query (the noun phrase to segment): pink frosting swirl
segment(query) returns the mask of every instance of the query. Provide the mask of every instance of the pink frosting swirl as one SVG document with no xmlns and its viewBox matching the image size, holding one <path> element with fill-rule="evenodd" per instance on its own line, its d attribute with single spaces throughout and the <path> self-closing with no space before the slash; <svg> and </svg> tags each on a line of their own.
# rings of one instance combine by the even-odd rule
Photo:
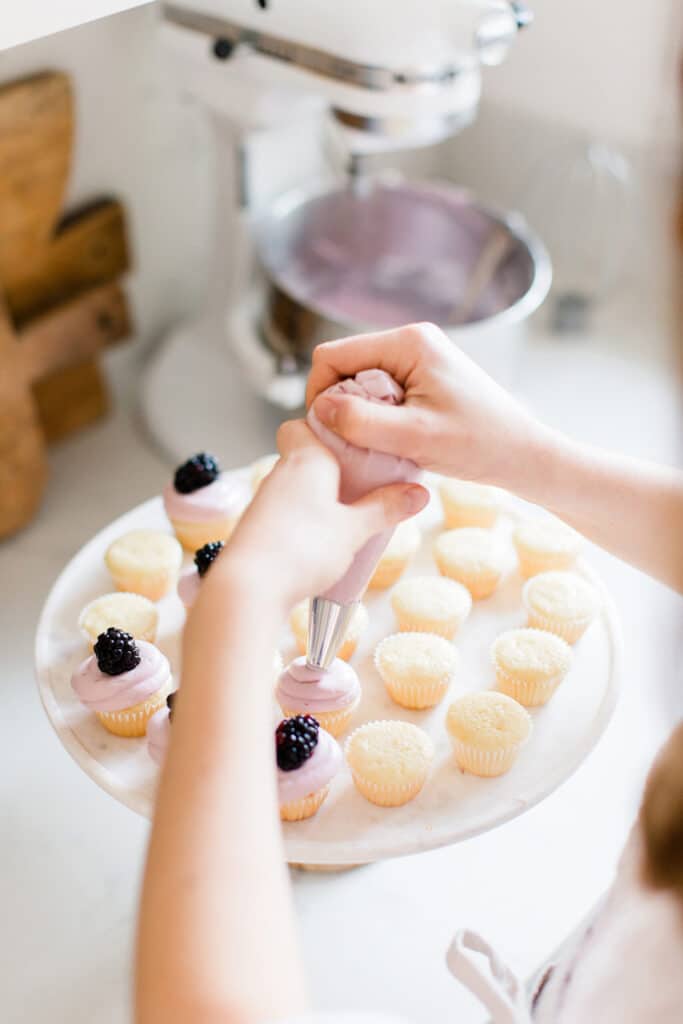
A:
<svg viewBox="0 0 683 1024">
<path fill-rule="evenodd" d="M 146 700 L 170 683 L 171 677 L 169 662 L 163 653 L 151 643 L 140 640 L 137 643 L 141 657 L 140 663 L 132 670 L 113 676 L 101 672 L 94 654 L 83 661 L 73 673 L 71 683 L 76 694 L 83 705 L 95 711 L 116 711 L 131 707 Z"/>
<path fill-rule="evenodd" d="M 287 772 L 277 768 L 278 797 L 280 805 L 302 799 L 318 791 L 327 785 L 339 771 L 344 761 L 340 746 L 331 735 L 320 728 L 317 743 L 310 757 L 297 769 Z"/>
<path fill-rule="evenodd" d="M 197 569 L 193 567 L 182 572 L 177 585 L 177 592 L 185 608 L 188 609 L 192 606 L 198 595 L 201 582 L 201 578 Z"/>
<path fill-rule="evenodd" d="M 276 688 L 276 698 L 283 709 L 299 713 L 316 715 L 316 713 L 337 711 L 349 706 L 360 696 L 360 683 L 355 670 L 347 663 L 340 659 L 335 659 L 328 670 L 313 668 L 306 664 L 306 659 L 302 656 L 293 660 L 280 676 Z"/>
<path fill-rule="evenodd" d="M 314 433 L 337 457 L 341 469 L 340 500 L 347 503 L 354 502 L 376 488 L 397 482 L 417 482 L 421 477 L 421 470 L 412 460 L 352 445 L 323 425 L 311 407 L 306 420 Z M 346 574 L 322 596 L 345 605 L 361 597 L 393 532 L 388 529 L 370 539 L 356 555 Z M 393 405 L 402 404 L 404 391 L 391 376 L 381 369 L 360 371 L 355 377 L 338 382 L 327 390 L 326 394 L 351 394 L 373 402 L 382 402 Z"/>
<path fill-rule="evenodd" d="M 170 717 L 168 707 L 162 707 L 148 720 L 146 731 L 148 753 L 158 766 L 164 762 L 170 738 Z"/>
<path fill-rule="evenodd" d="M 163 490 L 164 506 L 168 517 L 182 522 L 208 522 L 218 519 L 239 517 L 251 499 L 251 489 L 249 483 L 242 475 L 234 471 L 221 473 L 219 477 L 211 483 L 192 492 L 185 494 L 176 491 L 172 481 Z"/>
</svg>

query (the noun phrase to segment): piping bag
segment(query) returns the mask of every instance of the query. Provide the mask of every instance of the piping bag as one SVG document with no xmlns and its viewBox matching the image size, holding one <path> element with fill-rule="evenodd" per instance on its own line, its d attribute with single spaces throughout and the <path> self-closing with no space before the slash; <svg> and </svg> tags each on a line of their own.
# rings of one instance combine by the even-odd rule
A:
<svg viewBox="0 0 683 1024">
<path fill-rule="evenodd" d="M 307 663 L 311 668 L 328 669 L 344 639 L 345 632 L 378 562 L 393 533 L 393 529 L 388 529 L 374 536 L 357 552 L 349 569 L 329 590 L 311 600 L 308 631 Z M 307 418 L 308 425 L 318 438 L 337 458 L 341 469 L 339 499 L 344 503 L 352 503 L 378 488 L 389 484 L 419 482 L 422 470 L 412 460 L 352 445 L 323 425 L 311 406 Z M 403 401 L 404 391 L 389 374 L 379 369 L 370 369 L 335 384 L 324 393 L 355 395 L 369 401 L 398 405 Z"/>
</svg>

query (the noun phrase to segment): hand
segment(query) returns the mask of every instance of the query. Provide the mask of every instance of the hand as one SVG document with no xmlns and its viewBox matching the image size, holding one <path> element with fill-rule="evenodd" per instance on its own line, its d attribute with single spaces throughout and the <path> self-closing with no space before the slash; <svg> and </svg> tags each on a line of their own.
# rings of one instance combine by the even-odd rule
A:
<svg viewBox="0 0 683 1024">
<path fill-rule="evenodd" d="M 481 481 L 515 489 L 525 468 L 525 458 L 548 433 L 528 412 L 463 353 L 439 328 L 431 324 L 416 324 L 394 330 L 357 336 L 321 345 L 315 350 L 307 390 L 307 405 L 315 404 L 316 414 L 323 423 L 353 444 L 411 458 L 424 468 L 465 479 Z M 320 395 L 329 386 L 364 369 L 377 367 L 390 373 L 406 391 L 402 406 L 374 403 L 350 395 Z"/>
<path fill-rule="evenodd" d="M 350 506 L 338 502 L 339 468 L 336 458 L 315 437 L 303 420 L 287 422 L 279 429 L 278 442 L 281 458 L 261 486 L 217 563 L 223 576 L 227 571 L 235 579 L 252 579 L 271 596 L 282 601 L 287 610 L 299 600 L 326 590 L 344 574 L 356 553 L 371 536 L 420 511 L 429 501 L 429 491 L 417 484 L 396 484 L 378 489 Z M 213 568 L 206 581 L 218 576 Z"/>
</svg>

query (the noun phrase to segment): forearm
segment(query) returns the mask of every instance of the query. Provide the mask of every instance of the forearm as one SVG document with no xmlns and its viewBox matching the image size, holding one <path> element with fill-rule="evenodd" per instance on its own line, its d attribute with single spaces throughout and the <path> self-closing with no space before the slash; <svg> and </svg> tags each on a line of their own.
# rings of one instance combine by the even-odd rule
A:
<svg viewBox="0 0 683 1024">
<path fill-rule="evenodd" d="M 281 611 L 250 586 L 235 587 L 225 566 L 216 565 L 205 581 L 193 615 L 167 761 L 160 782 L 142 900 L 137 961 L 137 1021 L 141 1024 L 203 1024 L 263 1021 L 303 1009 L 305 998 L 278 818 L 273 749 L 272 659 L 281 623 Z"/>
<path fill-rule="evenodd" d="M 679 591 L 683 591 L 683 474 L 675 469 L 644 462 L 575 442 L 558 433 L 542 429 L 523 455 L 509 459 L 504 485 L 525 499 L 549 509 L 595 543 Z"/>
</svg>

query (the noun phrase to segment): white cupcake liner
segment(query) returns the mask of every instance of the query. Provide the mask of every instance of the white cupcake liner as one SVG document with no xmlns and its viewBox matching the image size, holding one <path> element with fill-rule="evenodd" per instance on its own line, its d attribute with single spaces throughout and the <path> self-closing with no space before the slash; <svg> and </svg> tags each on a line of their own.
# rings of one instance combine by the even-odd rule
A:
<svg viewBox="0 0 683 1024">
<path fill-rule="evenodd" d="M 299 715 L 312 714 L 321 727 L 335 738 L 343 734 L 348 728 L 354 713 L 360 702 L 360 695 L 349 705 L 341 709 L 334 711 L 312 713 L 311 711 L 301 708 L 286 708 L 281 705 L 281 709 L 284 717 L 289 718 Z"/>
<path fill-rule="evenodd" d="M 571 569 L 575 563 L 577 557 L 576 553 L 545 553 L 532 551 L 513 540 L 518 559 L 520 573 L 523 578 L 527 579 L 548 571 L 563 571 Z"/>
<path fill-rule="evenodd" d="M 496 675 L 499 690 L 516 700 L 521 704 L 527 707 L 541 706 L 549 700 L 565 677 L 566 672 L 561 672 L 549 679 L 533 681 L 520 679 L 508 673 L 496 663 Z"/>
<path fill-rule="evenodd" d="M 502 570 L 482 570 L 476 573 L 470 573 L 462 570 L 444 558 L 435 554 L 435 559 L 439 572 L 446 577 L 453 579 L 467 587 L 473 599 L 480 600 L 491 596 L 498 586 L 502 576 Z"/>
<path fill-rule="evenodd" d="M 435 634 L 452 641 L 465 620 L 462 616 L 453 616 L 447 620 L 436 620 L 423 617 L 407 615 L 393 607 L 399 631 L 404 632 L 423 632 Z"/>
<path fill-rule="evenodd" d="M 147 700 L 131 707 L 113 711 L 97 711 L 96 715 L 102 724 L 110 733 L 127 738 L 138 738 L 145 735 L 147 723 L 154 713 L 164 706 L 167 696 L 171 689 L 172 679 L 168 683 Z"/>
<path fill-rule="evenodd" d="M 280 816 L 281 820 L 291 822 L 304 820 L 314 815 L 327 797 L 330 787 L 330 782 L 328 784 L 316 792 L 298 800 L 284 803 L 280 807 Z"/>
<path fill-rule="evenodd" d="M 522 745 L 516 744 L 496 750 L 485 750 L 463 742 L 452 736 L 455 760 L 459 767 L 468 773 L 483 777 L 495 777 L 503 774 L 510 769 Z"/>
<path fill-rule="evenodd" d="M 593 620 L 594 615 L 564 619 L 557 617 L 545 616 L 535 611 L 527 605 L 528 625 L 555 634 L 571 644 L 575 643 L 579 640 Z"/>
<path fill-rule="evenodd" d="M 450 680 L 430 681 L 421 682 L 392 680 L 382 677 L 386 689 L 392 699 L 401 706 L 410 710 L 425 710 L 436 706 L 445 697 L 450 685 Z"/>
<path fill-rule="evenodd" d="M 441 493 L 441 498 L 444 515 L 444 525 L 449 529 L 472 527 L 492 528 L 498 519 L 499 512 L 498 508 L 481 505 L 466 505 L 451 500 Z"/>
</svg>

